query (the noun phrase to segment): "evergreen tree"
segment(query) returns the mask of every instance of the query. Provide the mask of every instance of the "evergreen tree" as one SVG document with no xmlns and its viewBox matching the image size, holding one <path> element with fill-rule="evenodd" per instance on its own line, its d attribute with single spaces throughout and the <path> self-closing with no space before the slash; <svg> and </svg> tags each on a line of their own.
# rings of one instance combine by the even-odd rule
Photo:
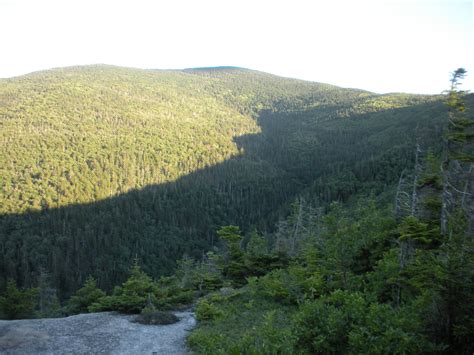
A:
<svg viewBox="0 0 474 355">
<path fill-rule="evenodd" d="M 231 225 L 222 227 L 217 232 L 218 236 L 225 242 L 226 250 L 226 255 L 224 259 L 223 271 L 224 275 L 234 280 L 238 284 L 243 282 L 247 273 L 247 269 L 244 260 L 244 254 L 241 248 L 242 237 L 240 233 L 240 227 Z"/>
<path fill-rule="evenodd" d="M 472 132 L 474 125 L 474 119 L 471 114 L 466 115 L 465 92 L 458 89 L 460 82 L 466 75 L 466 69 L 460 68 L 453 72 L 451 80 L 451 86 L 447 96 L 447 104 L 449 108 L 448 123 L 445 138 L 444 160 L 442 166 L 442 178 L 443 186 L 441 220 L 441 232 L 444 237 L 442 246 L 441 265 L 445 276 L 442 283 L 444 287 L 440 291 L 445 306 L 442 318 L 444 326 L 442 333 L 449 344 L 455 349 L 465 351 L 474 347 L 473 342 L 464 340 L 474 338 L 474 325 L 471 318 L 474 313 L 473 285 L 474 281 L 474 231 L 473 218 L 474 206 L 474 136 Z"/>
<path fill-rule="evenodd" d="M 92 303 L 88 308 L 88 311 L 93 312 L 107 310 L 113 310 L 125 313 L 138 313 L 149 303 L 156 303 L 155 293 L 157 292 L 157 286 L 152 280 L 141 268 L 138 263 L 138 259 L 135 258 L 134 263 L 129 272 L 129 278 L 120 286 L 115 287 L 112 295 L 99 298 L 97 302 Z"/>
<path fill-rule="evenodd" d="M 74 314 L 79 313 L 84 313 L 88 312 L 88 307 L 95 303 L 100 302 L 101 298 L 106 296 L 105 292 L 98 288 L 96 280 L 90 275 L 86 280 L 84 286 L 80 289 L 69 299 L 67 307 L 68 313 Z"/>
<path fill-rule="evenodd" d="M 38 289 L 34 288 L 23 290 L 18 289 L 14 280 L 10 279 L 7 283 L 6 290 L 0 298 L 0 314 L 7 319 L 12 319 L 31 318 L 34 314 L 37 304 Z"/>
</svg>

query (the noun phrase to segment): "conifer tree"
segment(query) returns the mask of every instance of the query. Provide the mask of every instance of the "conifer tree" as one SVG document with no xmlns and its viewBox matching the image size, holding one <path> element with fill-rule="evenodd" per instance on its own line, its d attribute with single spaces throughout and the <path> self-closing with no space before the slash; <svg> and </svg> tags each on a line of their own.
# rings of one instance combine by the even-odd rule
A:
<svg viewBox="0 0 474 355">
<path fill-rule="evenodd" d="M 83 313 L 88 312 L 88 307 L 92 305 L 93 303 L 98 302 L 105 296 L 105 292 L 98 288 L 97 285 L 96 279 L 90 276 L 86 280 L 84 286 L 76 292 L 76 294 L 71 297 L 68 303 L 68 308 L 69 313 Z"/>
<path fill-rule="evenodd" d="M 38 289 L 34 288 L 23 290 L 18 290 L 16 283 L 13 279 L 9 279 L 7 282 L 6 290 L 0 298 L 0 314 L 7 319 L 12 319 L 31 318 L 34 314 L 37 302 Z"/>
</svg>

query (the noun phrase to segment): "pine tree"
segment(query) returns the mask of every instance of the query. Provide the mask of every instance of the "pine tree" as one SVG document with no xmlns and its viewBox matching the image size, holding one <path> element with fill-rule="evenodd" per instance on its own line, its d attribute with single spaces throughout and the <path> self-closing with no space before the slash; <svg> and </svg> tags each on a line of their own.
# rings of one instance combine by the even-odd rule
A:
<svg viewBox="0 0 474 355">
<path fill-rule="evenodd" d="M 88 307 L 94 303 L 99 302 L 101 298 L 105 296 L 105 292 L 98 288 L 96 280 L 90 275 L 86 280 L 84 286 L 76 292 L 76 294 L 71 297 L 68 303 L 68 313 L 74 313 L 72 314 L 80 313 L 84 313 L 88 312 Z"/>
<path fill-rule="evenodd" d="M 217 232 L 218 236 L 226 243 L 227 252 L 224 261 L 223 269 L 224 275 L 232 279 L 237 284 L 242 283 L 245 279 L 247 270 L 244 261 L 244 254 L 241 248 L 242 237 L 240 233 L 240 227 L 231 225 L 221 227 Z"/>
<path fill-rule="evenodd" d="M 10 279 L 7 282 L 6 290 L 0 298 L 0 314 L 7 319 L 14 319 L 29 318 L 33 317 L 37 301 L 38 289 L 34 288 L 23 290 L 19 290 L 14 280 Z"/>
</svg>

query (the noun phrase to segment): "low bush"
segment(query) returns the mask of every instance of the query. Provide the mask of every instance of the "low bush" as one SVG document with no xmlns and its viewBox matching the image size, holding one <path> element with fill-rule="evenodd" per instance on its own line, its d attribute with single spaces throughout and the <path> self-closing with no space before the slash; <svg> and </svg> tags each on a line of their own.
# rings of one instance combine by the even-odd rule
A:
<svg viewBox="0 0 474 355">
<path fill-rule="evenodd" d="M 140 315 L 134 321 L 141 324 L 152 325 L 163 325 L 172 324 L 178 322 L 179 318 L 171 312 L 158 311 L 153 308 L 147 307 L 142 310 Z"/>
<path fill-rule="evenodd" d="M 222 315 L 222 311 L 213 304 L 208 301 L 204 299 L 198 303 L 198 304 L 196 308 L 196 316 L 197 320 L 202 321 L 208 321 L 213 320 L 217 318 Z"/>
</svg>

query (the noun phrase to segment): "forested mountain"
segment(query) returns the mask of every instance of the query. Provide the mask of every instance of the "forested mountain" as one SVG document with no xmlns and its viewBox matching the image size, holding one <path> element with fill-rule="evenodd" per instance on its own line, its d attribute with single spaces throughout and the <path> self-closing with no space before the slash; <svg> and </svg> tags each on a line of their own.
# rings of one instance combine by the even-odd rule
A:
<svg viewBox="0 0 474 355">
<path fill-rule="evenodd" d="M 0 81 L 0 167 L 2 189 L 0 199 L 0 289 L 4 289 L 8 278 L 13 278 L 22 287 L 37 286 L 42 273 L 50 273 L 52 286 L 59 290 L 61 298 L 68 296 L 82 285 L 89 274 L 95 276 L 103 289 L 108 290 L 124 280 L 133 258 L 141 260 L 145 272 L 154 277 L 170 273 L 184 254 L 199 258 L 216 243 L 215 231 L 222 225 L 236 224 L 246 233 L 255 227 L 262 232 L 273 232 L 277 221 L 286 217 L 295 198 L 303 194 L 309 203 L 325 208 L 331 201 L 345 201 L 357 193 L 393 192 L 403 170 L 414 168 L 416 142 L 426 153 L 430 148 L 435 154 L 441 150 L 440 139 L 447 111 L 439 97 L 399 94 L 379 95 L 368 92 L 285 78 L 239 68 L 207 68 L 178 71 L 139 70 L 106 66 L 86 66 L 51 70 Z"/>
</svg>

